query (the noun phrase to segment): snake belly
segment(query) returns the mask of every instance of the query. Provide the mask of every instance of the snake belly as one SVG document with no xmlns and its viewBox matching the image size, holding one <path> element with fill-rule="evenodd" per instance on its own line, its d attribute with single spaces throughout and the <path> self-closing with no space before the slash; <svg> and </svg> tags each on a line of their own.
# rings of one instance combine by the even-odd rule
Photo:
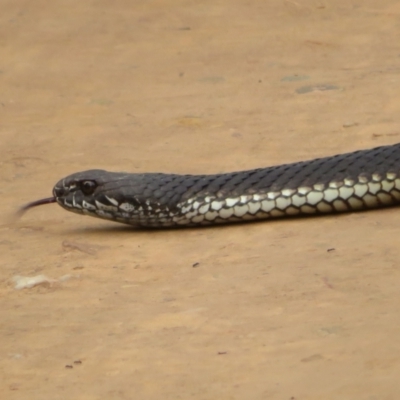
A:
<svg viewBox="0 0 400 400">
<path fill-rule="evenodd" d="M 400 202 L 400 144 L 395 144 L 328 157 L 252 170 L 212 175 L 185 175 L 154 173 L 129 173 L 92 170 L 76 173 L 61 180 L 54 187 L 53 194 L 58 204 L 69 211 L 141 227 L 164 227 L 205 225 L 255 220 L 289 216 L 333 213 L 362 210 L 394 205 Z"/>
</svg>

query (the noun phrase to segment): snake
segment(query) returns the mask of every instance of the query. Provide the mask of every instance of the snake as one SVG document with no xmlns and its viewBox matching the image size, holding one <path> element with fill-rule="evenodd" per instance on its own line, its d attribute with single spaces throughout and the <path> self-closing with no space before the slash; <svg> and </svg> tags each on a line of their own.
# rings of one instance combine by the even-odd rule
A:
<svg viewBox="0 0 400 400">
<path fill-rule="evenodd" d="M 209 175 L 189 175 L 162 173 L 138 173 L 112 172 L 96 169 L 74 173 L 58 181 L 54 187 L 52 197 L 31 202 L 20 208 L 20 214 L 33 207 L 44 204 L 57 203 L 66 210 L 85 215 L 145 228 L 159 228 L 210 225 L 284 217 L 316 215 L 364 210 L 400 204 L 400 144 L 383 146 L 326 157 L 250 170 Z"/>
</svg>

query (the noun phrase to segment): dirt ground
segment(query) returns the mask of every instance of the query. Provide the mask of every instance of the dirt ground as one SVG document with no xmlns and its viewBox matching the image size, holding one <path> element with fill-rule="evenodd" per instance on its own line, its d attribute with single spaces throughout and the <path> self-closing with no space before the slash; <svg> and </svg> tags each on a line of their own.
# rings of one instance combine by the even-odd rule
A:
<svg viewBox="0 0 400 400">
<path fill-rule="evenodd" d="M 400 382 L 400 311 L 399 218 L 397 209 L 306 219 L 294 219 L 202 229 L 143 231 L 69 213 L 54 204 L 36 208 L 14 224 L 8 219 L 19 205 L 50 195 L 54 183 L 70 173 L 93 168 L 137 172 L 213 173 L 254 168 L 394 143 L 400 139 L 400 72 L 400 2 L 393 0 L 277 0 L 267 1 L 249 0 L 55 1 L 4 0 L 1 7 L 0 22 L 0 127 L 2 224 L 0 228 L 1 265 L 0 280 L 0 399 L 189 399 L 376 400 L 399 399 Z M 45 274 L 49 281 L 30 288 L 15 289 L 15 276 L 32 277 Z"/>
</svg>

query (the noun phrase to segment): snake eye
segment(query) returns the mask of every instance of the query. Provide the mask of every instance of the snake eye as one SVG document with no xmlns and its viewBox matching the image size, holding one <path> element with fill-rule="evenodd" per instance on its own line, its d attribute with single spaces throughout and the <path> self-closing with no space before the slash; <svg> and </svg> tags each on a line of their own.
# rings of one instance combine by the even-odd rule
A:
<svg viewBox="0 0 400 400">
<path fill-rule="evenodd" d="M 80 188 L 84 195 L 89 195 L 93 194 L 97 186 L 96 182 L 87 180 L 89 181 L 82 181 L 80 184 Z"/>
</svg>

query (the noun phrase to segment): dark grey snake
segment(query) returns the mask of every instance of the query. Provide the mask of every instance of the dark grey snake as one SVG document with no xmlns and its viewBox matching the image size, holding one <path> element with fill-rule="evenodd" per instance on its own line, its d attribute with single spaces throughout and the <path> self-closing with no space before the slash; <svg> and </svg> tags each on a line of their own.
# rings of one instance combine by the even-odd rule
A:
<svg viewBox="0 0 400 400">
<path fill-rule="evenodd" d="M 155 173 L 144 173 L 138 174 L 110 172 L 99 170 L 90 170 L 73 174 L 59 181 L 53 189 L 53 197 L 32 202 L 21 208 L 21 212 L 38 205 L 55 202 L 69 211 L 141 227 L 167 227 L 204 225 L 255 220 L 288 216 L 331 213 L 362 210 L 394 205 L 400 203 L 400 144 L 391 145 L 313 160 L 246 171 L 212 175 L 182 175 Z"/>
</svg>

